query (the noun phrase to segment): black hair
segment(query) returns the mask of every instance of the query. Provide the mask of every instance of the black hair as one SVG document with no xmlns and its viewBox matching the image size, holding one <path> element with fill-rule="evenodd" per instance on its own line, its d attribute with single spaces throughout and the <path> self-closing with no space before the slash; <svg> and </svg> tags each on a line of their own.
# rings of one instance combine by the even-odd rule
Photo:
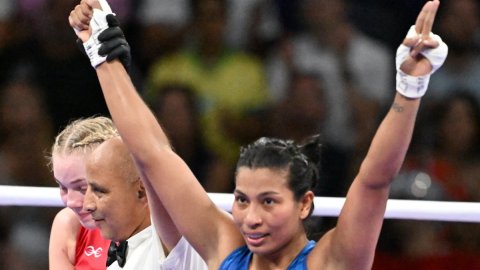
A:
<svg viewBox="0 0 480 270">
<path fill-rule="evenodd" d="M 314 189 L 319 177 L 320 150 L 321 146 L 320 141 L 320 136 L 316 135 L 307 139 L 305 143 L 301 145 L 297 145 L 294 141 L 263 137 L 248 145 L 241 148 L 240 155 L 237 165 L 237 172 L 240 167 L 254 168 L 284 169 L 288 169 L 288 186 L 293 193 L 295 201 L 300 201 L 305 193 Z M 312 201 L 312 206 L 309 215 L 313 212 L 314 206 Z"/>
</svg>

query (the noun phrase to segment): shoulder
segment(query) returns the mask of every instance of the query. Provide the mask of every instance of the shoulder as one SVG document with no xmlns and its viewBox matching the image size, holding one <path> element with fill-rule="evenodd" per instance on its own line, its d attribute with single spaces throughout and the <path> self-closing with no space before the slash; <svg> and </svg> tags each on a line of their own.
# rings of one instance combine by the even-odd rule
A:
<svg viewBox="0 0 480 270">
<path fill-rule="evenodd" d="M 78 219 L 72 210 L 68 209 L 69 208 L 64 208 L 56 214 L 52 224 L 52 235 L 61 234 L 65 236 L 71 234 L 75 239 L 78 233 L 78 232 L 81 227 L 81 225 Z"/>
<path fill-rule="evenodd" d="M 53 221 L 51 229 L 49 245 L 49 259 L 50 269 L 73 269 L 75 260 L 77 237 L 81 226 L 75 214 L 69 209 L 65 208 L 58 212 Z"/>
<path fill-rule="evenodd" d="M 243 266 L 248 266 L 251 258 L 252 254 L 246 245 L 241 247 L 229 254 L 222 263 L 219 269 L 222 270 L 229 270 L 238 269 Z"/>
</svg>

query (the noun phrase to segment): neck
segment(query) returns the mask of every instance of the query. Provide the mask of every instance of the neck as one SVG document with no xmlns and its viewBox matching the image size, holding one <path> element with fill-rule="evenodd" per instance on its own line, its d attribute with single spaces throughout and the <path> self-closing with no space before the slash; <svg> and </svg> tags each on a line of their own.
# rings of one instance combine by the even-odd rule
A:
<svg viewBox="0 0 480 270">
<path fill-rule="evenodd" d="M 293 237 L 291 241 L 280 247 L 275 251 L 268 254 L 254 254 L 252 259 L 251 264 L 249 269 L 268 269 L 272 270 L 281 269 L 287 269 L 292 262 L 299 254 L 307 244 L 308 240 L 304 232 L 303 235 L 297 237 Z"/>
<path fill-rule="evenodd" d="M 145 229 L 151 225 L 151 220 L 149 210 L 145 211 L 145 215 L 144 215 L 142 220 L 134 229 L 130 235 L 127 239 L 123 239 L 121 240 L 126 240 L 131 237 L 137 234 Z"/>
</svg>

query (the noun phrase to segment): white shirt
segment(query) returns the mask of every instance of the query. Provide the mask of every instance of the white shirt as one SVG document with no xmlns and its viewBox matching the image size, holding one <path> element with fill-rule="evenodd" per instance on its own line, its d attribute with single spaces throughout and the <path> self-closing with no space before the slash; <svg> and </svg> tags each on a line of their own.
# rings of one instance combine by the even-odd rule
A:
<svg viewBox="0 0 480 270">
<path fill-rule="evenodd" d="M 153 226 L 150 226 L 138 233 L 128 239 L 128 248 L 127 252 L 126 263 L 123 268 L 119 267 L 117 260 L 106 269 L 111 270 L 140 270 L 144 269 L 179 270 L 208 270 L 207 266 L 200 256 L 186 240 L 182 237 L 175 247 L 172 250 L 169 255 L 165 258 L 165 254 L 159 238 Z"/>
</svg>

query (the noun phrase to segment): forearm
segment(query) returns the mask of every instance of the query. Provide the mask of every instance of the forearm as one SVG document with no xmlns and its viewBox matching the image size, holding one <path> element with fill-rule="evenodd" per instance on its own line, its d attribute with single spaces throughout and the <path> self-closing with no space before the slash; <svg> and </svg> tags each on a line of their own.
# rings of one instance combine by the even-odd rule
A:
<svg viewBox="0 0 480 270">
<path fill-rule="evenodd" d="M 389 184 L 393 179 L 400 169 L 403 162 L 410 143 L 420 102 L 420 99 L 409 99 L 397 93 L 393 103 L 389 111 L 379 127 L 373 139 L 366 157 L 360 169 L 359 176 L 365 184 L 375 187 L 380 187 Z"/>
<path fill-rule="evenodd" d="M 143 158 L 144 154 L 149 153 L 153 147 L 169 147 L 168 139 L 156 120 L 153 114 L 144 102 L 136 90 L 129 76 L 119 61 L 111 61 L 113 62 L 101 64 L 96 70 L 103 93 L 110 113 L 114 122 L 122 137 L 123 141 L 127 144 L 129 149 L 134 156 L 137 162 L 143 162 L 147 157 Z M 140 130 L 142 133 L 140 141 L 138 134 Z"/>
<path fill-rule="evenodd" d="M 181 235 L 176 227 L 174 223 L 154 189 L 152 185 L 146 181 L 144 181 L 144 185 L 146 189 L 151 214 L 156 233 L 161 240 L 164 245 L 166 249 L 166 253 L 169 253 L 178 243 L 181 237 Z"/>
</svg>

